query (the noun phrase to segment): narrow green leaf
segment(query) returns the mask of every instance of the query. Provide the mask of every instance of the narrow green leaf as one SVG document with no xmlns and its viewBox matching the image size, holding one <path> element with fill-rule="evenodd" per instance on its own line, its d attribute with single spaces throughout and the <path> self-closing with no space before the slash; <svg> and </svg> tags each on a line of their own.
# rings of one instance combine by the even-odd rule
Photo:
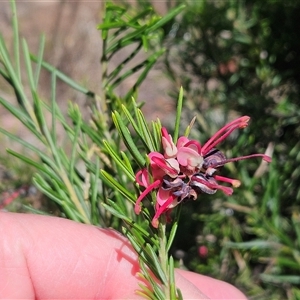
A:
<svg viewBox="0 0 300 300">
<path fill-rule="evenodd" d="M 122 106 L 122 110 L 125 115 L 133 127 L 133 128 L 135 131 L 139 136 L 139 137 L 143 138 L 142 133 L 138 125 L 132 116 L 132 112 L 129 111 L 123 103 Z M 136 103 L 134 99 L 132 97 L 132 105 L 136 112 Z M 136 118 L 137 114 L 137 112 L 135 115 Z"/>
<path fill-rule="evenodd" d="M 108 153 L 113 159 L 116 163 L 123 171 L 129 179 L 133 182 L 135 181 L 135 177 L 133 172 L 132 169 L 128 169 L 127 165 L 125 164 L 118 154 L 107 141 L 103 141 L 103 143 Z M 123 152 L 123 156 L 127 156 L 124 154 Z"/>
<path fill-rule="evenodd" d="M 39 174 L 36 174 L 33 179 L 34 184 L 35 184 L 40 191 L 45 195 L 60 205 L 62 205 L 62 201 L 59 197 L 55 196 L 55 194 L 50 186 L 47 187 L 48 183 L 47 185 L 45 181 Z"/>
<path fill-rule="evenodd" d="M 155 63 L 158 57 L 155 52 L 155 54 L 152 56 L 151 56 L 140 63 L 131 68 L 120 75 L 111 83 L 111 87 L 113 90 L 122 82 L 129 77 L 143 68 L 148 66 L 150 64 L 151 68 L 152 67 L 154 63 Z M 155 57 L 156 59 L 155 61 L 154 61 L 150 59 Z M 145 79 L 142 79 L 142 80 L 143 81 Z M 142 77 L 144 78 L 146 77 Z"/>
<path fill-rule="evenodd" d="M 276 259 L 276 263 L 280 266 L 282 267 L 286 267 L 292 269 L 296 271 L 299 271 L 300 269 L 300 262 L 295 261 L 294 257 L 292 258 L 280 256 L 279 255 Z"/>
<path fill-rule="evenodd" d="M 181 115 L 183 103 L 183 89 L 181 86 L 180 90 L 177 104 L 176 117 L 175 122 L 175 126 L 173 136 L 173 141 L 176 145 L 179 134 L 179 130 L 181 121 Z"/>
<path fill-rule="evenodd" d="M 140 289 L 136 290 L 136 294 L 139 295 L 144 298 L 150 300 L 152 300 L 153 294 L 152 290 L 151 290 L 144 285 L 140 283 L 138 283 Z"/>
<path fill-rule="evenodd" d="M 282 246 L 282 244 L 268 241 L 262 240 L 251 240 L 253 241 L 237 243 L 233 242 L 227 242 L 223 245 L 226 247 L 228 247 L 236 249 L 270 249 L 275 248 L 280 249 Z"/>
<path fill-rule="evenodd" d="M 278 284 L 282 284 L 286 283 L 293 284 L 300 284 L 300 276 L 294 275 L 277 275 L 265 274 L 261 274 L 260 277 L 262 281 L 267 282 Z"/>
<path fill-rule="evenodd" d="M 183 300 L 183 296 L 180 289 L 177 288 L 176 290 L 177 292 L 177 299 L 179 300 Z"/>
<path fill-rule="evenodd" d="M 132 115 L 126 107 L 122 103 L 122 109 L 127 118 L 133 127 L 133 128 L 140 138 L 147 149 L 147 153 L 148 152 L 154 151 L 155 147 L 151 132 L 150 131 L 144 117 L 142 113 L 139 109 L 137 109 L 134 99 L 132 99 L 132 105 L 134 109 L 135 113 L 135 116 L 137 120 L 137 124 L 135 121 L 131 115 Z"/>
<path fill-rule="evenodd" d="M 152 295 L 153 293 L 153 295 L 151 299 L 165 300 L 166 298 L 164 293 L 162 289 L 163 289 L 162 284 L 154 280 L 146 268 L 145 264 L 141 260 L 140 265 L 141 269 L 145 278 L 150 284 L 153 289 Z"/>
<path fill-rule="evenodd" d="M 122 16 L 126 11 L 126 8 L 119 6 L 121 5 L 116 5 L 112 3 L 108 2 L 106 4 L 106 12 L 112 12 L 117 13 L 118 16 Z"/>
<path fill-rule="evenodd" d="M 51 130 L 50 134 L 54 145 L 57 146 L 57 133 L 56 129 L 57 121 L 57 115 L 58 117 L 56 102 L 56 74 L 57 73 L 53 72 L 51 74 L 51 118 L 52 116 L 51 125 Z"/>
<path fill-rule="evenodd" d="M 147 36 L 143 34 L 142 37 L 142 44 L 145 52 L 147 52 L 149 49 L 149 45 L 148 36 Z"/>
<path fill-rule="evenodd" d="M 133 203 L 135 203 L 136 199 L 136 197 L 129 192 L 128 189 L 127 189 L 118 183 L 110 174 L 103 170 L 100 170 L 100 174 L 99 175 L 101 179 L 105 181 L 108 185 L 114 188 L 127 198 L 127 199 Z"/>
<path fill-rule="evenodd" d="M 42 163 L 38 162 L 35 160 L 30 159 L 29 157 L 14 151 L 10 149 L 7 149 L 7 152 L 12 155 L 19 159 L 27 164 L 32 166 L 38 170 L 42 171 L 41 172 L 46 174 L 51 177 L 52 176 L 52 172 L 50 172 L 46 169 Z"/>
<path fill-rule="evenodd" d="M 147 243 L 145 248 L 150 255 L 157 271 L 157 272 L 159 275 L 160 280 L 165 284 L 167 284 L 167 279 L 166 275 L 162 269 L 161 267 L 161 263 L 158 258 L 156 253 L 153 249 L 149 243 Z"/>
<path fill-rule="evenodd" d="M 28 114 L 24 113 L 25 112 L 21 109 L 16 107 L 4 99 L 0 97 L 0 104 L 4 107 L 13 115 L 27 128 L 41 141 L 43 141 L 43 137 L 40 132 L 36 129 L 36 125 L 29 116 Z"/>
<path fill-rule="evenodd" d="M 33 214 L 48 216 L 52 216 L 54 215 L 49 212 L 50 213 L 48 213 L 44 211 L 37 209 L 34 208 L 29 205 L 27 205 L 23 204 L 23 206 L 26 210 L 27 211 Z"/>
<path fill-rule="evenodd" d="M 14 0 L 10 0 L 12 13 L 12 21 L 13 33 L 13 37 L 14 43 L 13 41 L 14 49 L 14 55 L 16 68 L 16 74 L 18 79 L 21 80 L 20 63 L 20 59 L 19 38 L 18 19 L 16 7 L 16 4 Z"/>
<path fill-rule="evenodd" d="M 169 251 L 173 243 L 177 230 L 178 226 L 178 222 L 175 221 L 172 225 L 172 227 L 169 235 L 167 244 L 166 248 L 166 252 L 170 252 Z"/>
<path fill-rule="evenodd" d="M 0 74 L 11 86 L 12 84 L 12 82 L 8 75 L 4 69 L 0 67 Z M 0 36 L 0 43 L 1 41 L 1 34 Z M 1 56 L 1 51 L 0 54 Z"/>
<path fill-rule="evenodd" d="M 45 36 L 46 35 L 42 34 L 40 41 L 38 53 L 37 58 L 37 63 L 35 71 L 35 77 L 34 75 L 35 81 L 34 79 L 36 89 L 37 89 L 40 76 L 40 74 L 42 63 L 44 51 L 45 43 Z"/>
<path fill-rule="evenodd" d="M 142 238 L 144 242 L 147 242 L 155 247 L 155 249 L 158 249 L 159 245 L 159 241 L 157 240 L 156 236 L 151 233 L 151 229 L 147 228 L 150 231 L 148 231 L 140 226 L 138 223 L 134 222 L 130 219 L 128 217 L 128 220 L 124 220 L 126 224 L 130 227 L 131 233 L 134 235 L 142 235 Z"/>
<path fill-rule="evenodd" d="M 266 219 L 263 219 L 264 225 L 269 231 L 273 233 L 280 239 L 281 243 L 283 243 L 289 247 L 292 248 L 294 247 L 294 241 L 280 229 L 277 228 Z"/>
<path fill-rule="evenodd" d="M 80 85 L 69 77 L 50 64 L 44 61 L 42 63 L 42 67 L 52 73 L 55 72 L 56 76 L 71 87 L 76 90 L 90 97 L 95 98 L 95 93 L 87 89 Z M 30 55 L 31 60 L 37 63 L 38 62 L 38 58 L 36 56 L 32 55 Z"/>
<path fill-rule="evenodd" d="M 2 128 L 0 128 L 0 132 L 7 136 L 8 137 L 12 140 L 13 140 L 19 143 L 23 146 L 27 148 L 37 154 L 42 157 L 43 156 L 43 152 L 38 148 L 32 145 L 32 143 L 27 142 L 16 136 L 7 131 Z"/>
<path fill-rule="evenodd" d="M 113 71 L 109 74 L 107 79 L 107 83 L 109 83 L 113 80 L 115 80 L 116 76 L 120 74 L 121 70 L 123 70 L 124 69 L 126 64 L 134 58 L 139 52 L 142 46 L 142 45 L 140 42 L 135 49 L 134 49 L 130 55 L 126 56 L 126 57 Z"/>
<path fill-rule="evenodd" d="M 129 25 L 129 24 L 123 21 L 120 21 L 116 22 L 107 22 L 97 25 L 97 29 L 100 30 L 107 30 L 117 28 L 124 27 L 128 25 Z"/>
<path fill-rule="evenodd" d="M 133 177 L 133 181 L 135 181 L 135 176 L 134 172 L 132 168 L 132 163 L 126 154 L 122 151 L 120 153 L 123 160 L 123 162 L 126 167 L 130 173 L 130 175 L 131 173 Z"/>
<path fill-rule="evenodd" d="M 160 152 L 161 150 L 161 130 L 162 126 L 159 119 L 157 121 L 153 122 L 152 123 L 152 129 L 153 137 L 155 144 L 155 151 Z"/>
<path fill-rule="evenodd" d="M 25 110 L 31 117 L 33 114 L 31 106 L 24 91 L 22 84 L 18 76 L 15 72 L 15 70 L 10 59 L 10 57 L 4 41 L 2 37 L 0 35 L 0 52 L 2 57 L 2 61 L 4 66 L 7 71 L 7 76 L 9 77 L 11 84 L 16 94 L 18 102 Z"/>
<path fill-rule="evenodd" d="M 165 49 L 161 49 L 156 52 L 148 58 L 148 63 L 138 78 L 135 84 L 134 85 L 126 95 L 124 98 L 127 99 L 129 99 L 132 95 L 134 93 L 144 80 L 151 69 L 158 59 L 165 51 Z"/>
<path fill-rule="evenodd" d="M 184 136 L 187 137 L 188 137 L 190 133 L 196 119 L 196 115 L 191 121 L 189 125 L 187 127 L 184 133 Z"/>
<path fill-rule="evenodd" d="M 29 82 L 32 94 L 34 92 L 36 92 L 36 87 L 32 70 L 30 56 L 28 46 L 26 41 L 23 37 L 22 42 L 22 47 L 24 55 L 25 65 L 26 65 L 27 77 L 29 80 Z"/>
<path fill-rule="evenodd" d="M 169 259 L 169 272 L 168 276 L 170 289 L 169 294 L 170 292 L 170 299 L 177 299 L 176 292 L 175 276 L 174 271 L 174 261 L 172 255 Z"/>
<path fill-rule="evenodd" d="M 124 234 L 129 240 L 133 247 L 137 253 L 139 257 L 139 259 L 141 259 L 148 265 L 151 270 L 154 269 L 154 273 L 156 274 L 156 270 L 153 267 L 151 260 L 151 258 L 147 252 L 148 251 L 144 251 L 144 245 L 139 244 L 137 240 L 133 234 L 126 228 L 122 228 L 122 230 Z"/>
<path fill-rule="evenodd" d="M 137 24 L 135 23 L 139 24 L 140 19 L 145 19 L 145 17 L 150 16 L 154 11 L 152 7 L 150 6 L 149 5 L 146 9 L 141 12 L 137 14 L 138 15 L 131 17 L 133 18 L 129 19 L 128 23 L 131 24 Z"/>
<path fill-rule="evenodd" d="M 152 260 L 151 250 L 149 253 L 149 249 L 144 245 L 142 245 L 138 244 L 135 238 L 131 233 L 131 232 L 127 230 L 124 232 L 124 229 L 123 231 L 124 233 L 139 256 L 139 257 L 150 269 L 157 278 L 160 279 L 160 274 L 157 269 L 155 264 Z"/>
<path fill-rule="evenodd" d="M 115 209 L 111 207 L 111 206 L 104 203 L 100 203 L 102 204 L 100 205 L 104 207 L 106 211 L 110 212 L 111 214 L 119 219 L 123 220 L 123 218 L 127 217 L 123 214 L 119 212 Z"/>
<path fill-rule="evenodd" d="M 74 209 L 74 207 L 71 207 L 68 202 L 64 201 L 62 201 L 61 206 L 62 207 L 61 210 L 64 211 L 65 214 L 67 218 L 77 222 L 85 223 L 88 224 L 88 223 L 85 218 L 85 216 L 83 216 L 79 213 L 78 209 Z"/>
<path fill-rule="evenodd" d="M 139 108 L 137 111 L 137 117 L 138 123 L 142 133 L 143 133 L 143 138 L 146 144 L 149 151 L 151 152 L 155 151 L 155 147 L 154 142 L 152 136 L 152 134 L 149 129 L 148 125 L 142 112 Z"/>
<path fill-rule="evenodd" d="M 124 142 L 126 145 L 131 154 L 139 166 L 142 167 L 145 165 L 145 160 L 136 146 L 134 141 L 132 139 L 130 133 L 125 125 L 122 120 L 118 112 L 113 112 L 112 116 L 114 123 L 122 137 Z"/>
<path fill-rule="evenodd" d="M 91 213 L 92 223 L 95 225 L 99 224 L 99 210 L 97 198 L 98 194 L 99 184 L 100 162 L 99 158 L 97 156 L 95 164 L 95 169 L 96 171 L 94 175 L 92 176 L 91 181 L 91 200 L 90 198 L 91 206 Z"/>
<path fill-rule="evenodd" d="M 26 68 L 27 73 L 27 77 L 29 80 L 30 87 L 33 100 L 34 100 L 34 104 L 41 101 L 38 98 L 38 97 L 36 89 L 32 70 L 30 56 L 27 44 L 25 40 L 23 38 L 22 42 L 24 57 Z M 31 104 L 27 103 L 26 109 L 34 123 L 35 123 L 37 128 L 38 128 L 38 124 L 40 127 L 42 131 L 43 124 L 39 123 L 42 121 L 41 116 L 39 113 L 39 110 L 38 112 L 34 112 Z M 34 109 L 36 108 L 35 106 Z"/>
<path fill-rule="evenodd" d="M 148 26 L 149 27 L 145 30 L 145 34 L 148 35 L 149 33 L 154 31 L 162 27 L 168 22 L 170 21 L 181 12 L 185 9 L 186 6 L 183 4 L 181 4 L 168 12 L 168 13 L 153 24 L 154 25 Z"/>
<path fill-rule="evenodd" d="M 294 212 L 292 215 L 292 224 L 293 224 L 296 235 L 297 236 L 298 246 L 300 246 L 300 213 L 298 212 Z"/>
<path fill-rule="evenodd" d="M 110 54 L 111 56 L 122 48 L 134 43 L 136 43 L 139 39 L 139 38 L 145 30 L 148 27 L 145 25 L 137 29 L 125 35 L 125 36 L 114 42 L 106 49 L 105 50 L 104 54 L 106 55 Z"/>
<path fill-rule="evenodd" d="M 144 235 L 142 234 L 141 233 L 139 230 L 135 230 L 133 226 L 129 225 L 130 227 L 130 231 L 133 237 L 134 235 L 136 242 L 140 245 L 145 245 L 146 243 L 145 238 L 144 240 Z"/>
<path fill-rule="evenodd" d="M 151 17 L 150 16 L 153 12 L 153 8 L 149 6 L 143 11 L 132 17 L 126 15 L 126 20 L 121 20 L 125 22 L 125 25 L 119 28 L 118 30 L 112 32 L 114 33 L 108 39 L 110 43 L 116 39 L 126 30 L 131 27 L 137 29 L 141 27 L 140 22 L 141 24 L 141 20 L 144 20 L 147 16 Z M 121 19 L 122 17 L 126 11 L 126 9 L 125 9 L 116 17 L 115 15 L 115 19 Z M 105 32 L 108 34 L 108 31 Z"/>
<path fill-rule="evenodd" d="M 73 137 L 72 144 L 72 148 L 70 160 L 68 163 L 69 171 L 68 169 L 69 179 L 72 184 L 74 179 L 74 174 L 75 166 L 77 155 L 78 145 L 81 143 L 78 141 L 80 132 L 81 124 L 81 116 L 79 112 L 78 111 L 78 115 L 77 124 L 75 124 L 75 133 Z"/>
</svg>

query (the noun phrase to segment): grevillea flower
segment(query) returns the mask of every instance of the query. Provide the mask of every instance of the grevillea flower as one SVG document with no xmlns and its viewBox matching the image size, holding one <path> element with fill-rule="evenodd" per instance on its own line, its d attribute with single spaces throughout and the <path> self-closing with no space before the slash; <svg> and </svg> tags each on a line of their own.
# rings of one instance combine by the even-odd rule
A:
<svg viewBox="0 0 300 300">
<path fill-rule="evenodd" d="M 233 189 L 229 186 L 225 186 L 220 183 L 227 183 L 233 187 L 237 187 L 241 184 L 239 180 L 221 176 L 215 173 L 227 163 L 257 157 L 262 157 L 266 162 L 271 162 L 271 158 L 263 154 L 254 154 L 235 158 L 227 159 L 223 153 L 215 148 L 221 142 L 235 130 L 241 128 L 245 128 L 248 124 L 250 118 L 247 116 L 243 116 L 227 124 L 214 134 L 203 146 L 196 140 L 190 140 L 184 136 L 179 137 L 176 146 L 165 127 L 161 129 L 163 153 L 155 152 L 148 153 L 150 163 L 148 168 L 141 169 L 136 175 L 136 182 L 145 188 L 137 200 L 135 206 L 135 212 L 139 214 L 141 210 L 141 202 L 151 191 L 156 191 L 155 214 L 152 220 L 152 225 L 157 228 L 159 224 L 159 217 L 163 214 L 169 213 L 176 205 L 190 199 L 196 200 L 200 193 L 214 194 L 219 189 L 227 195 L 232 195 Z"/>
</svg>

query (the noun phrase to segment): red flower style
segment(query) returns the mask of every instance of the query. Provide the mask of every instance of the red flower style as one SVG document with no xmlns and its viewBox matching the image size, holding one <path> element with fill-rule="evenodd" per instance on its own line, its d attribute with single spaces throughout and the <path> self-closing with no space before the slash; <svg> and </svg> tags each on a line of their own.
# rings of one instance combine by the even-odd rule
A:
<svg viewBox="0 0 300 300">
<path fill-rule="evenodd" d="M 218 189 L 230 196 L 234 190 L 230 187 L 221 185 L 217 182 L 222 182 L 227 183 L 234 187 L 238 187 L 240 183 L 238 180 L 225 177 L 215 174 L 218 169 L 227 163 L 254 157 L 262 157 L 266 162 L 271 162 L 271 158 L 263 154 L 254 154 L 230 159 L 226 159 L 225 155 L 215 147 L 236 129 L 241 128 L 245 128 L 248 124 L 250 118 L 247 116 L 243 116 L 229 123 L 218 131 L 201 147 L 200 143 L 194 140 L 189 140 L 186 136 L 179 137 L 176 146 L 165 128 L 161 129 L 162 139 L 163 154 L 156 152 L 152 152 L 148 155 L 150 162 L 149 168 L 144 168 L 137 172 L 136 177 L 137 183 L 145 188 L 137 200 L 135 206 L 135 211 L 138 215 L 141 210 L 141 202 L 147 194 L 154 190 L 157 190 L 155 209 L 155 214 L 152 220 L 153 227 L 157 228 L 159 223 L 159 217 L 163 214 L 168 212 L 182 201 L 191 199 L 196 200 L 200 193 L 214 194 Z"/>
</svg>

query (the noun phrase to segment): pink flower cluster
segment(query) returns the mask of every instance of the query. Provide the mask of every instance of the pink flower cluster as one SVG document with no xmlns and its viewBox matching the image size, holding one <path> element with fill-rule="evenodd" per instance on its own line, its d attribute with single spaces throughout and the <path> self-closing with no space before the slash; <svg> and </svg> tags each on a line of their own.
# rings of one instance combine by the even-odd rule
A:
<svg viewBox="0 0 300 300">
<path fill-rule="evenodd" d="M 233 194 L 233 189 L 229 186 L 219 185 L 224 182 L 234 187 L 238 187 L 241 183 L 237 180 L 217 175 L 216 171 L 226 163 L 256 157 L 262 157 L 265 161 L 270 162 L 271 158 L 263 154 L 254 154 L 230 159 L 226 159 L 225 155 L 215 147 L 236 129 L 241 128 L 245 128 L 248 124 L 250 118 L 247 116 L 243 116 L 227 124 L 213 135 L 203 146 L 196 140 L 189 140 L 186 136 L 181 136 L 175 145 L 171 137 L 165 128 L 162 128 L 162 142 L 163 154 L 158 152 L 152 152 L 148 155 L 150 162 L 149 168 L 144 168 L 137 172 L 136 177 L 137 183 L 145 188 L 137 200 L 135 206 L 135 213 L 139 214 L 141 210 L 141 202 L 149 192 L 156 190 L 155 214 L 152 220 L 153 227 L 157 228 L 159 223 L 159 218 L 162 214 L 167 213 L 178 204 L 189 199 L 196 200 L 200 193 L 214 194 L 218 190 L 222 191 L 227 195 Z"/>
</svg>

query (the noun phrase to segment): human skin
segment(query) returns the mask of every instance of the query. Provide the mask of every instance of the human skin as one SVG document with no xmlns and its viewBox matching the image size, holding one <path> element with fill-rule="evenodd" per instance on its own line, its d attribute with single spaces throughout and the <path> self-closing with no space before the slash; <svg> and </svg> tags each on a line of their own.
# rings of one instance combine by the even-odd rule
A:
<svg viewBox="0 0 300 300">
<path fill-rule="evenodd" d="M 0 299 L 82 299 L 142 299 L 136 292 L 139 288 L 140 279 L 137 275 L 139 268 L 136 255 L 127 240 L 114 230 L 100 229 L 94 226 L 86 225 L 60 218 L 35 215 L 0 212 Z M 234 287 L 224 282 L 194 273 L 176 269 L 176 284 L 181 290 L 184 299 L 246 299 L 244 295 Z"/>
</svg>

